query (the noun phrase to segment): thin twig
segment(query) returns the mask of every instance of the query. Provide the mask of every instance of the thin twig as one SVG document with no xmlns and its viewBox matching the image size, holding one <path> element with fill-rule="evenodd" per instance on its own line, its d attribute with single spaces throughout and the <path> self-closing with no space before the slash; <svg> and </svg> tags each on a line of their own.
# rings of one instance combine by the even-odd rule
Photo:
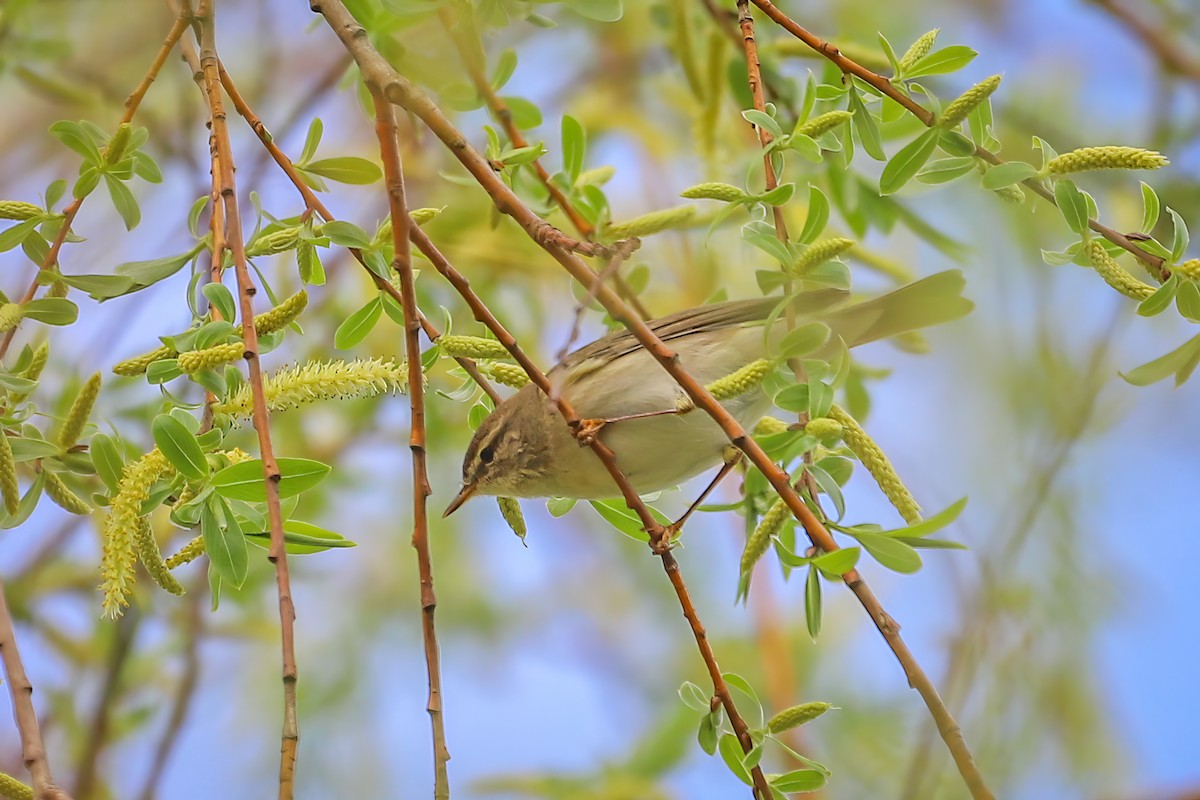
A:
<svg viewBox="0 0 1200 800">
<path fill-rule="evenodd" d="M 439 18 L 458 51 L 470 78 L 491 113 L 504 129 L 514 148 L 527 147 L 528 143 L 517 125 L 509 108 L 493 88 L 485 73 L 480 56 L 483 51 L 482 41 L 470 13 L 460 14 L 460 24 L 466 28 L 465 32 L 455 31 L 450 9 L 444 7 L 439 10 Z M 573 205 L 565 194 L 551 179 L 550 175 L 538 158 L 530 164 L 552 199 L 564 213 L 583 239 L 588 240 L 595 234 L 595 227 L 585 219 Z M 619 272 L 615 272 L 613 280 L 619 294 L 646 320 L 651 316 L 636 293 Z"/>
<path fill-rule="evenodd" d="M 31 778 L 36 800 L 70 800 L 68 793 L 55 785 L 42 739 L 38 718 L 32 702 L 33 687 L 25 672 L 16 642 L 12 618 L 8 607 L 2 579 L 0 582 L 0 657 L 3 663 L 13 709 L 14 718 L 20 737 L 23 763 Z"/>
<path fill-rule="evenodd" d="M 336 219 L 308 185 L 303 181 L 291 161 L 274 142 L 273 138 L 261 120 L 248 105 L 223 66 L 218 64 L 222 85 L 238 113 L 245 119 L 267 151 L 297 189 L 308 208 L 314 211 L 328 223 Z M 373 281 L 378 289 L 386 293 L 402 305 L 402 297 L 400 291 L 388 281 L 370 270 L 360 248 L 348 248 L 350 252 Z M 482 374 L 472 359 L 456 357 L 456 361 L 497 405 L 502 401 L 502 397 Z M 418 310 L 422 328 L 431 341 L 436 342 L 442 333 Z"/>
<path fill-rule="evenodd" d="M 197 18 L 200 29 L 200 62 L 204 73 L 219 164 L 214 163 L 214 169 L 219 171 L 228 247 L 231 251 L 239 289 L 239 302 L 248 371 L 253 400 L 253 422 L 257 435 L 263 466 L 271 540 L 268 558 L 275 565 L 281 632 L 282 658 L 282 677 L 284 700 L 279 779 L 279 800 L 291 800 L 294 795 L 296 756 L 299 735 L 296 705 L 297 668 L 295 659 L 294 632 L 295 609 L 290 589 L 290 578 L 284 542 L 279 492 L 280 471 L 274 455 L 269 428 L 269 416 L 264 394 L 257 333 L 254 326 L 253 296 L 257 290 L 249 274 L 236 192 L 233 157 L 221 91 L 216 49 L 213 0 L 201 0 Z M 224 260 L 216 253 L 216 262 Z"/>
<path fill-rule="evenodd" d="M 754 4 L 775 22 L 814 50 L 834 63 L 843 73 L 857 77 L 898 103 L 915 116 L 928 127 L 933 127 L 937 121 L 934 114 L 915 102 L 910 96 L 896 88 L 889 79 L 874 72 L 842 54 L 836 46 L 821 39 L 798 24 L 768 0 L 753 0 Z M 1088 228 L 1134 255 L 1141 262 L 1157 270 L 1163 279 L 1170 276 L 1163 259 L 1143 249 L 1125 235 L 1089 217 Z M 1051 204 L 1057 206 L 1053 191 L 1047 188 L 1042 181 L 1032 178 L 1022 182 L 1025 186 Z M 988 149 L 975 146 L 974 155 L 995 166 L 1006 162 Z"/>
<path fill-rule="evenodd" d="M 405 325 L 411 417 L 410 444 L 413 466 L 413 523 L 412 544 L 417 554 L 422 615 L 422 629 L 429 687 L 427 710 L 431 720 L 434 758 L 434 796 L 436 800 L 449 800 L 450 795 L 447 765 L 450 755 L 446 742 L 443 715 L 439 649 L 435 624 L 436 599 L 429 546 L 427 499 L 431 493 L 426 462 L 424 378 L 417 365 L 421 364 L 419 334 L 421 326 L 416 304 L 414 279 L 409 242 L 409 229 L 413 224 L 408 216 L 394 107 L 387 101 L 378 85 L 367 82 L 376 115 L 376 128 L 386 184 L 394 247 L 393 269 L 399 276 Z"/>
</svg>

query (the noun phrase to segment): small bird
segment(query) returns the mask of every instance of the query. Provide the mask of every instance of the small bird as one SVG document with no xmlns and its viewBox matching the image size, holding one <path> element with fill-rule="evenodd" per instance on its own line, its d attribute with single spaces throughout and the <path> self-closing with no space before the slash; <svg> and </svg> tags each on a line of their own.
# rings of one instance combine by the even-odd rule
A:
<svg viewBox="0 0 1200 800">
<path fill-rule="evenodd" d="M 636 490 L 643 494 L 671 487 L 723 462 L 729 439 L 707 413 L 692 409 L 682 389 L 628 330 L 617 330 L 569 354 L 546 375 L 582 419 L 606 421 L 598 434 Z M 476 494 L 523 497 L 609 498 L 619 493 L 598 457 L 573 436 L 553 402 L 531 383 L 497 406 L 478 428 L 464 456 L 462 489 L 444 512 L 447 516 Z M 679 362 L 701 385 L 709 384 L 768 354 L 787 330 L 779 317 L 767 337 L 762 326 L 780 302 L 778 297 L 717 303 L 690 309 L 647 322 L 648 326 L 679 355 Z M 961 296 L 965 281 L 958 270 L 939 273 L 874 299 L 841 308 L 832 308 L 847 298 L 845 291 L 826 289 L 801 294 L 792 302 L 798 323 L 819 318 L 850 347 L 963 317 L 974 304 Z M 771 398 L 759 387 L 726 400 L 721 404 L 744 427 L 752 426 L 771 409 Z"/>
</svg>

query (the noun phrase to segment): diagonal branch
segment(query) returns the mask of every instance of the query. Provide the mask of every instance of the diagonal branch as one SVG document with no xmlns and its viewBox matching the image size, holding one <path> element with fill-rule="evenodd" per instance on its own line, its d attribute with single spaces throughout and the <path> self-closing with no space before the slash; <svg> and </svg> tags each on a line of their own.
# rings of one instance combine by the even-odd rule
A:
<svg viewBox="0 0 1200 800">
<path fill-rule="evenodd" d="M 212 120 L 212 134 L 215 145 L 214 171 L 224 212 L 226 242 L 231 252 L 237 279 L 246 358 L 253 401 L 253 424 L 257 434 L 264 473 L 270 532 L 269 559 L 275 567 L 281 629 L 282 677 L 284 700 L 279 783 L 279 800 L 290 800 L 294 795 L 295 765 L 299 734 L 296 707 L 296 686 L 298 679 L 294 641 L 295 610 L 290 588 L 290 577 L 284 543 L 279 491 L 280 470 L 276 461 L 270 436 L 268 411 L 264 394 L 257 333 L 253 323 L 253 296 L 257 291 L 249 274 L 235 184 L 233 155 L 221 93 L 215 36 L 213 0 L 201 0 L 197 16 L 200 40 L 200 59 Z M 221 252 L 216 251 L 213 260 L 222 263 Z"/>
<path fill-rule="evenodd" d="M 379 141 L 387 191 L 395 254 L 392 267 L 399 275 L 405 324 L 405 334 L 411 416 L 410 446 L 413 464 L 413 525 L 412 544 L 417 553 L 423 625 L 422 629 L 429 685 L 427 707 L 432 727 L 435 774 L 434 800 L 449 800 L 450 795 L 447 766 L 450 755 L 446 743 L 442 710 L 440 660 L 434 616 L 437 602 L 434 588 L 429 543 L 427 500 L 431 492 L 426 463 L 426 447 L 424 377 L 419 367 L 421 360 L 419 340 L 420 321 L 416 303 L 413 272 L 409 243 L 409 229 L 414 226 L 407 211 L 394 108 L 386 99 L 378 85 L 367 83 L 376 116 L 376 131 Z"/>
</svg>

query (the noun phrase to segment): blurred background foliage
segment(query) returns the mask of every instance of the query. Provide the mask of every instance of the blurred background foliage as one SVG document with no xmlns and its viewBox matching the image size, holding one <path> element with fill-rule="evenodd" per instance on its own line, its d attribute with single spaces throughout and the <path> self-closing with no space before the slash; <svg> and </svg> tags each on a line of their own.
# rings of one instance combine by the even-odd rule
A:
<svg viewBox="0 0 1200 800">
<path fill-rule="evenodd" d="M 1116 375 L 1179 344 L 1186 326 L 1171 314 L 1145 320 L 1087 269 L 1045 266 L 1038 253 L 1064 245 L 1062 219 L 1044 204 L 1009 205 L 967 180 L 933 190 L 912 183 L 897 199 L 925 224 L 872 232 L 849 260 L 860 289 L 962 265 L 977 312 L 928 336 L 932 353 L 918 357 L 878 344 L 859 357 L 889 376 L 871 384 L 870 429 L 928 510 L 969 494 L 970 506 L 949 534 L 971 550 L 928 553 L 918 575 L 867 572 L 960 722 L 1000 797 L 1183 798 L 1200 794 L 1192 721 L 1200 708 L 1197 682 L 1195 458 L 1200 436 L 1193 385 L 1134 389 Z M 432 528 L 452 784 L 455 795 L 611 799 L 740 797 L 744 788 L 694 741 L 696 717 L 675 694 L 684 679 L 706 686 L 703 666 L 657 562 L 583 506 L 556 520 L 536 500 L 523 503 L 531 531 L 523 549 L 486 498 Z M 253 561 L 248 584 L 210 614 L 203 566 L 182 567 L 187 597 L 167 597 L 141 576 L 132 609 L 118 621 L 99 620 L 97 524 L 44 503 L 25 524 L 0 536 L 0 563 L 58 779 L 83 798 L 257 796 L 273 791 L 278 724 L 278 626 L 271 572 L 264 557 Z M 292 559 L 300 672 L 299 796 L 429 797 L 432 782 L 415 568 L 410 545 L 406 398 L 314 405 L 272 417 L 277 451 L 334 463 L 334 475 L 304 500 L 305 516 L 358 542 L 357 548 Z M 1112 142 L 1161 149 L 1174 164 L 1147 179 L 1186 220 L 1200 220 L 1200 14 L 1194 2 L 838 2 L 786 5 L 798 21 L 882 70 L 877 30 L 900 48 L 930 28 L 981 53 L 965 72 L 929 82 L 948 98 L 993 72 L 1007 78 L 993 105 L 1005 157 L 1032 159 L 1032 133 L 1059 149 Z M 503 94 L 512 96 L 557 170 L 560 116 L 571 113 L 588 133 L 588 168 L 615 167 L 605 189 L 615 221 L 678 204 L 681 189 L 708 179 L 743 185 L 761 166 L 753 130 L 742 120 L 744 67 L 727 19 L 701 2 L 627 3 L 617 23 L 588 19 L 610 3 L 534 4 L 553 28 L 505 15 L 529 4 L 479 1 L 489 65 L 508 47 L 519 59 Z M 771 712 L 810 699 L 840 707 L 802 730 L 795 745 L 833 769 L 829 797 L 964 797 L 923 707 L 850 594 L 828 585 L 822 638 L 814 645 L 804 629 L 803 584 L 764 561 L 746 607 L 733 604 L 744 521 L 725 512 L 691 522 L 679 557 L 723 668 L 746 675 Z M 110 130 L 173 20 L 165 3 L 137 0 L 78 3 L 6 0 L 0 15 L 0 170 L 4 198 L 34 201 L 52 179 L 73 178 L 78 160 L 45 131 L 57 119 L 88 119 Z M 320 155 L 375 158 L 371 125 L 342 47 L 304 2 L 218 1 L 218 45 L 224 64 L 284 151 L 296 158 L 314 116 L 325 123 Z M 401 119 L 409 204 L 443 210 L 425 229 L 526 347 L 548 364 L 568 334 L 574 301 L 568 278 L 476 189 L 432 135 Z M 138 113 L 165 183 L 135 185 L 144 221 L 130 234 L 105 199 L 87 205 L 60 260 L 66 272 L 106 273 L 118 264 L 187 250 L 186 212 L 210 187 L 205 109 L 186 66 L 173 55 Z M 35 400 L 60 415 L 88 373 L 106 372 L 97 415 L 146 450 L 159 390 L 107 370 L 189 323 L 183 276 L 98 305 L 79 294 L 80 320 L 69 328 L 22 327 L 17 344 L 49 338 L 52 358 Z M 704 224 L 647 238 L 630 268 L 654 314 L 758 292 L 752 275 L 768 261 L 726 225 L 708 236 Z M 480 149 L 488 116 L 474 105 L 459 55 L 427 3 L 391 2 L 377 41 L 402 72 L 427 87 Z M 304 333 L 265 357 L 265 368 L 334 355 L 333 330 L 376 292 L 344 250 L 334 249 L 303 321 Z M 434 509 L 453 497 L 469 428 L 459 380 L 441 365 L 430 376 L 429 435 Z M 274 217 L 298 215 L 303 204 L 242 122 L 230 115 L 244 210 L 251 190 Z M 826 69 L 760 17 L 759 38 L 770 81 L 790 92 Z M 1114 228 L 1135 229 L 1141 204 L 1134 178 L 1121 173 L 1081 180 Z M 372 231 L 387 209 L 380 185 L 332 185 L 326 200 L 336 215 Z M 444 306 L 456 333 L 482 334 L 452 290 L 418 260 L 420 306 L 440 326 Z M 846 490 L 851 519 L 899 524 L 870 480 L 856 473 Z M 401 356 L 403 332 L 385 317 L 352 355 Z M 0 254 L 1 288 L 18 296 L 33 268 L 18 250 Z M 258 263 L 281 296 L 300 287 L 291 254 Z M 0 769 L 21 775 L 16 733 L 0 731 Z M 707 69 L 692 92 L 678 55 L 691 46 Z M 682 510 L 693 487 L 661 499 L 667 510 Z M 1126 15 L 1146 21 L 1158 38 L 1144 38 Z"/>
</svg>

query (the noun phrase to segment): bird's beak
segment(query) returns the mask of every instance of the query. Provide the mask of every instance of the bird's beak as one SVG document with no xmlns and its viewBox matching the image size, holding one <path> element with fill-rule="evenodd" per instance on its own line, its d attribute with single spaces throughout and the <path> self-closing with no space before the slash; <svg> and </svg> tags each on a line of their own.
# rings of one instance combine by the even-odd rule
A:
<svg viewBox="0 0 1200 800">
<path fill-rule="evenodd" d="M 463 486 L 463 487 L 457 495 L 444 511 L 443 517 L 447 517 L 455 511 L 474 495 L 476 488 L 476 483 L 472 482 Z"/>
</svg>

